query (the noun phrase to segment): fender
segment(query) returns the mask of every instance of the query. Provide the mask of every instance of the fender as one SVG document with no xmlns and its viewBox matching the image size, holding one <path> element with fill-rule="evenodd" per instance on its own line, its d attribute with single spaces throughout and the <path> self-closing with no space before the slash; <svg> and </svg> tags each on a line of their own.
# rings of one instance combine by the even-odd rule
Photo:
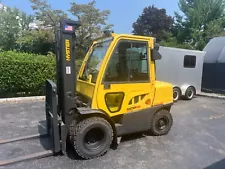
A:
<svg viewBox="0 0 225 169">
<path fill-rule="evenodd" d="M 79 114 L 82 115 L 90 115 L 97 114 L 102 115 L 106 118 L 110 120 L 111 120 L 110 116 L 106 113 L 105 112 L 98 109 L 95 109 L 83 107 L 78 107 L 80 108 L 77 108 Z"/>
<path fill-rule="evenodd" d="M 97 115 L 102 117 L 106 119 L 112 126 L 113 127 L 115 127 L 115 125 L 111 118 L 110 117 L 107 113 L 98 109 L 95 109 L 83 107 L 79 107 L 78 109 L 77 107 L 78 113 L 78 114 L 83 115 Z"/>
<path fill-rule="evenodd" d="M 180 89 L 181 89 L 182 95 L 185 95 L 185 93 L 188 87 L 191 87 L 193 85 L 185 84 L 183 85 L 182 85 Z M 194 85 L 193 87 L 195 88 Z"/>
</svg>

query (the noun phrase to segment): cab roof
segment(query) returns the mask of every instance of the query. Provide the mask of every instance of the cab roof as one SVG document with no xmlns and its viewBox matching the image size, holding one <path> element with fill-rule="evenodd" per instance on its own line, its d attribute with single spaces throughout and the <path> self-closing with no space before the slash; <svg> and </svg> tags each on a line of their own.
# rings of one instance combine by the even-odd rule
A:
<svg viewBox="0 0 225 169">
<path fill-rule="evenodd" d="M 106 34 L 102 35 L 104 36 L 99 37 L 94 40 L 96 42 L 100 40 L 105 39 L 112 37 L 120 38 L 121 37 L 130 39 L 129 38 L 135 39 L 136 37 L 136 39 L 151 40 L 155 41 L 155 38 L 154 37 L 146 36 L 137 35 L 129 34 L 123 34 L 113 33 L 110 33 Z"/>
<path fill-rule="evenodd" d="M 123 34 L 111 33 L 111 36 L 114 37 L 122 37 L 131 38 L 144 39 L 149 40 L 153 40 L 156 38 L 149 36 L 136 35 L 130 34 Z"/>
</svg>

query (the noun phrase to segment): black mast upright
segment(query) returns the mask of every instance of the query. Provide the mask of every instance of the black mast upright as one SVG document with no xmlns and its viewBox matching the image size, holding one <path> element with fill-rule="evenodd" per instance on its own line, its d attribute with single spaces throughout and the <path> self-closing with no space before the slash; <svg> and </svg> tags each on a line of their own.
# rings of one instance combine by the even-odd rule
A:
<svg viewBox="0 0 225 169">
<path fill-rule="evenodd" d="M 64 19 L 60 21 L 60 30 L 58 34 L 57 32 L 59 43 L 58 42 L 57 61 L 57 84 L 58 88 L 57 92 L 58 96 L 58 112 L 59 116 L 61 116 L 63 122 L 66 126 L 66 128 L 68 128 L 72 121 L 75 108 L 76 108 L 75 99 L 74 100 L 76 93 L 76 67 L 75 60 L 76 58 L 74 50 L 75 50 L 75 39 L 76 41 L 75 30 L 80 26 L 79 22 Z"/>
</svg>

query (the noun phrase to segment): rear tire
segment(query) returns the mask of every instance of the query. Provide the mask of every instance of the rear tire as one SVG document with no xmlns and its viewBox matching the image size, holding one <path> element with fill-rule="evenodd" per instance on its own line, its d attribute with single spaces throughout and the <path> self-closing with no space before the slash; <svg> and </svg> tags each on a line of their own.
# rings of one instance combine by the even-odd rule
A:
<svg viewBox="0 0 225 169">
<path fill-rule="evenodd" d="M 195 88 L 193 87 L 188 87 L 185 93 L 185 99 L 188 100 L 192 100 L 195 94 Z"/>
<path fill-rule="evenodd" d="M 159 110 L 157 113 L 156 112 L 152 119 L 150 132 L 155 136 L 157 136 L 166 135 L 170 130 L 173 124 L 173 119 L 171 114 L 168 110 L 164 109 Z"/>
<path fill-rule="evenodd" d="M 85 159 L 90 159 L 98 157 L 104 155 L 108 150 L 109 149 L 113 139 L 113 131 L 111 126 L 109 122 L 106 120 L 100 117 L 92 117 L 85 119 L 80 122 L 76 125 L 73 137 L 73 145 L 77 154 L 81 157 Z"/>
<path fill-rule="evenodd" d="M 175 87 L 174 89 L 173 87 L 173 101 L 176 102 L 180 99 L 181 95 L 181 92 L 179 88 Z"/>
</svg>

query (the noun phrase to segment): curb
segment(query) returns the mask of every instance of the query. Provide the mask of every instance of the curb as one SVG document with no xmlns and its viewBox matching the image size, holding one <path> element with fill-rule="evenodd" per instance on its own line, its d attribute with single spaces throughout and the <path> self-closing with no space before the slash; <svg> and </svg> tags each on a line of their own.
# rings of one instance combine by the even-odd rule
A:
<svg viewBox="0 0 225 169">
<path fill-rule="evenodd" d="M 14 102 L 12 103 L 17 102 L 32 101 L 44 101 L 45 100 L 45 96 L 36 96 L 32 97 L 24 97 L 10 98 L 4 98 L 0 99 L 0 103 L 9 103 Z"/>
<path fill-rule="evenodd" d="M 196 95 L 199 95 L 197 96 L 207 97 L 219 99 L 225 99 L 225 96 L 221 96 L 216 94 L 206 93 L 201 93 Z"/>
</svg>

